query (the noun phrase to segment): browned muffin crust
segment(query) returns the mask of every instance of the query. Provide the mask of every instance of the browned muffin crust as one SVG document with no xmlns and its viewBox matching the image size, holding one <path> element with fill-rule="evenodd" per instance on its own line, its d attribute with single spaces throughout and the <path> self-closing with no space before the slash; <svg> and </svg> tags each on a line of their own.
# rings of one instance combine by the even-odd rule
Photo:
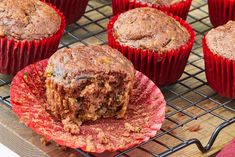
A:
<svg viewBox="0 0 235 157">
<path fill-rule="evenodd" d="M 229 21 L 228 23 L 222 26 L 220 26 L 214 29 L 210 30 L 206 36 L 206 42 L 210 50 L 214 53 L 222 56 L 229 59 L 235 60 L 235 21 Z"/>
<path fill-rule="evenodd" d="M 162 52 L 178 48 L 183 45 L 186 44 L 190 36 L 187 30 L 177 21 L 171 17 L 162 12 L 152 8 L 144 7 L 146 8 L 138 8 L 130 10 L 120 15 L 117 20 L 114 24 L 113 31 L 114 36 L 120 44 L 131 47 L 135 48 L 148 49 L 154 50 L 158 52 Z"/>
<path fill-rule="evenodd" d="M 111 117 L 124 118 L 129 100 L 129 95 L 132 89 L 135 76 L 135 71 L 131 62 L 127 59 L 118 51 L 106 46 L 84 46 L 71 49 L 66 48 L 58 51 L 49 59 L 46 71 L 47 78 L 46 83 L 48 104 L 45 108 L 56 117 L 62 120 L 65 130 L 72 133 L 79 133 L 79 127 L 84 121 L 93 120 L 93 121 L 101 117 Z"/>
<path fill-rule="evenodd" d="M 143 3 L 154 4 L 158 6 L 169 6 L 179 2 L 186 1 L 184 0 L 136 0 L 142 2 Z M 129 0 L 132 1 L 134 0 Z"/>
<path fill-rule="evenodd" d="M 46 4 L 38 0 L 0 0 L 0 37 L 4 37 L 6 36 L 10 38 L 13 38 L 17 40 L 34 40 L 41 39 L 47 37 L 48 37 L 54 34 L 59 30 L 61 23 L 61 19 L 57 12 L 52 8 Z"/>
</svg>

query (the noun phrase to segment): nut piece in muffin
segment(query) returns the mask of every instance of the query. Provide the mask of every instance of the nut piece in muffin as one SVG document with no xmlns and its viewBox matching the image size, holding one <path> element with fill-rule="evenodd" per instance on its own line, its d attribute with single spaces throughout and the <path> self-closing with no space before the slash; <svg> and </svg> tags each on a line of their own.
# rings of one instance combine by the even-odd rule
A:
<svg viewBox="0 0 235 157">
<path fill-rule="evenodd" d="M 134 48 L 148 49 L 153 50 L 159 52 L 169 51 L 170 50 L 179 48 L 181 46 L 186 44 L 190 37 L 190 35 L 186 29 L 177 21 L 173 18 L 160 11 L 156 9 L 146 7 L 144 8 L 138 8 L 130 10 L 120 15 L 117 20 L 114 24 L 113 30 L 113 34 L 116 39 L 121 45 L 128 46 Z"/>
<path fill-rule="evenodd" d="M 169 6 L 179 2 L 186 1 L 184 0 L 136 0 L 142 3 L 153 4 L 154 4 L 158 6 Z M 132 1 L 134 0 L 129 0 Z"/>
<path fill-rule="evenodd" d="M 38 0 L 0 0 L 0 37 L 4 37 L 13 38 L 16 40 L 37 40 L 49 37 L 57 32 L 60 28 L 61 23 L 61 19 L 57 12 L 51 7 L 44 3 Z"/>
<path fill-rule="evenodd" d="M 64 125 L 64 129 L 69 132 L 74 134 L 79 133 L 79 128 L 82 123 L 89 120 L 94 121 L 99 118 L 105 118 L 109 117 L 124 118 L 129 100 L 129 96 L 133 86 L 135 75 L 135 71 L 131 62 L 127 59 L 118 51 L 107 46 L 80 46 L 82 47 L 71 48 L 65 48 L 58 51 L 49 59 L 46 71 L 46 88 L 47 102 L 46 109 L 57 118 L 61 120 Z"/>
<path fill-rule="evenodd" d="M 235 60 L 235 38 L 235 21 L 230 21 L 226 23 L 228 24 L 223 25 L 209 31 L 207 35 L 206 36 L 206 42 L 209 48 L 213 53 L 229 59 Z"/>
</svg>

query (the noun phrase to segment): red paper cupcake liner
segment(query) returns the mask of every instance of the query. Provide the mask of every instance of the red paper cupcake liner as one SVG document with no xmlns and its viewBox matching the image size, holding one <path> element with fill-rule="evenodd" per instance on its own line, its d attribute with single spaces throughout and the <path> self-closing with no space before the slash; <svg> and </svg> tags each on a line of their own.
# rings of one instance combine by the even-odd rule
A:
<svg viewBox="0 0 235 157">
<path fill-rule="evenodd" d="M 235 138 L 230 142 L 228 142 L 230 143 L 226 145 L 222 150 L 223 151 L 221 151 L 215 156 L 218 157 L 234 157 L 235 155 Z"/>
<path fill-rule="evenodd" d="M 161 127 L 164 120 L 166 103 L 162 94 L 153 82 L 141 73 L 136 71 L 136 80 L 130 99 L 125 119 L 107 118 L 97 120 L 93 122 L 87 122 L 82 125 L 80 129 L 80 133 L 73 135 L 65 131 L 61 122 L 57 120 L 45 110 L 46 96 L 45 81 L 44 72 L 47 65 L 47 60 L 44 60 L 28 66 L 19 72 L 17 74 L 13 79 L 10 91 L 11 101 L 13 111 L 17 114 L 20 120 L 37 133 L 49 140 L 53 140 L 59 144 L 62 145 L 73 148 L 79 148 L 85 151 L 100 153 L 106 151 L 110 151 L 123 150 L 143 142 L 156 135 L 157 132 Z"/>
<path fill-rule="evenodd" d="M 138 0 L 112 0 L 113 15 L 116 15 L 131 9 L 141 7 L 150 7 L 154 8 L 171 13 L 176 16 L 178 16 L 185 20 L 187 17 L 192 1 L 193 0 L 186 0 L 182 2 L 179 2 L 169 6 L 158 6 L 155 4 L 150 5 L 152 4 L 143 3 Z"/>
<path fill-rule="evenodd" d="M 88 0 L 41 0 L 50 3 L 54 5 L 62 12 L 66 19 L 66 24 L 68 25 L 79 20 L 81 18 L 85 11 L 88 3 Z"/>
<path fill-rule="evenodd" d="M 183 26 L 187 29 L 190 34 L 190 38 L 186 44 L 176 49 L 162 53 L 151 50 L 144 50 L 130 47 L 121 45 L 115 38 L 112 31 L 113 30 L 113 26 L 118 17 L 118 15 L 117 15 L 110 19 L 109 23 L 107 27 L 108 31 L 108 45 L 118 50 L 123 53 L 123 55 L 127 57 L 130 61 L 131 60 L 136 69 L 140 71 L 150 78 L 153 81 L 159 86 L 170 85 L 168 84 L 174 83 L 180 78 L 183 73 L 185 67 L 193 45 L 195 36 L 194 32 L 190 25 L 188 24 L 183 20 L 176 16 L 173 16 L 169 13 L 165 13 L 172 17 L 179 22 Z"/>
<path fill-rule="evenodd" d="M 235 1 L 233 0 L 208 0 L 208 4 L 209 14 L 210 20 L 213 26 L 216 27 L 225 24 L 230 20 L 235 20 Z"/>
<path fill-rule="evenodd" d="M 5 74 L 10 74 L 14 75 L 20 70 L 26 66 L 30 64 L 43 59 L 48 58 L 57 50 L 59 43 L 64 31 L 65 27 L 65 21 L 64 16 L 55 8 L 56 7 L 50 6 L 54 8 L 61 18 L 61 25 L 59 30 L 53 35 L 51 37 L 45 38 L 41 40 L 37 40 L 27 41 L 28 40 L 17 41 L 13 39 L 8 39 L 8 37 L 2 38 L 0 40 L 0 73 Z"/>
<path fill-rule="evenodd" d="M 220 95 L 231 98 L 235 98 L 235 63 L 234 61 L 215 54 L 210 50 L 206 42 L 206 38 L 204 37 L 203 42 L 202 40 L 204 56 L 205 68 L 206 77 L 209 85 L 211 86 L 213 90 L 219 93 Z"/>
</svg>

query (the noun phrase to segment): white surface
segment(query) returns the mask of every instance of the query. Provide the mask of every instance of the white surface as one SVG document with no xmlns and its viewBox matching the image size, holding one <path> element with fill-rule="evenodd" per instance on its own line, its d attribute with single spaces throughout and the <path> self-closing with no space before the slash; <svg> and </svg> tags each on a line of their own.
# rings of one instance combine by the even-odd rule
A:
<svg viewBox="0 0 235 157">
<path fill-rule="evenodd" d="M 0 157 L 20 157 L 20 156 L 16 154 L 16 153 L 12 151 L 7 147 L 0 143 Z"/>
</svg>

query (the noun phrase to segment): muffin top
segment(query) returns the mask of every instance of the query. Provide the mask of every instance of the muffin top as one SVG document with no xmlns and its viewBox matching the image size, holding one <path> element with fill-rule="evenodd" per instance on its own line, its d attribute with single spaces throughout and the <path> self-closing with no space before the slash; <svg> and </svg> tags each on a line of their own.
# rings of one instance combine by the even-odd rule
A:
<svg viewBox="0 0 235 157">
<path fill-rule="evenodd" d="M 169 6 L 176 3 L 181 2 L 186 0 L 138 0 L 143 3 L 154 4 L 158 6 Z"/>
<path fill-rule="evenodd" d="M 51 7 L 44 3 L 38 0 L 0 0 L 0 37 L 4 37 L 6 36 L 9 38 L 13 38 L 17 40 L 36 40 L 51 36 L 52 35 L 56 33 L 60 28 L 61 23 L 61 19 L 57 12 Z"/>
<path fill-rule="evenodd" d="M 130 10 L 120 15 L 117 20 L 114 24 L 113 31 L 114 36 L 121 45 L 129 46 L 129 47 L 145 49 L 149 49 L 160 52 L 164 52 L 170 50 L 178 48 L 183 45 L 186 44 L 189 39 L 190 35 L 186 29 L 177 21 L 173 18 L 160 11 L 156 9 L 146 7 L 144 8 L 138 8 Z"/>
<path fill-rule="evenodd" d="M 230 21 L 225 24 L 225 25 L 217 27 L 217 28 L 210 30 L 206 36 L 206 41 L 209 48 L 213 53 L 217 54 L 229 59 L 235 60 L 235 21 Z"/>
<path fill-rule="evenodd" d="M 64 48 L 59 50 L 54 54 L 50 57 L 46 71 L 46 74 L 56 78 L 58 82 L 68 83 L 72 80 L 81 75 L 87 77 L 100 73 L 104 73 L 123 72 L 129 75 L 127 77 L 132 79 L 135 75 L 135 71 L 133 66 L 131 62 L 126 58 L 118 51 L 107 46 L 81 46 L 74 48 Z"/>
</svg>

